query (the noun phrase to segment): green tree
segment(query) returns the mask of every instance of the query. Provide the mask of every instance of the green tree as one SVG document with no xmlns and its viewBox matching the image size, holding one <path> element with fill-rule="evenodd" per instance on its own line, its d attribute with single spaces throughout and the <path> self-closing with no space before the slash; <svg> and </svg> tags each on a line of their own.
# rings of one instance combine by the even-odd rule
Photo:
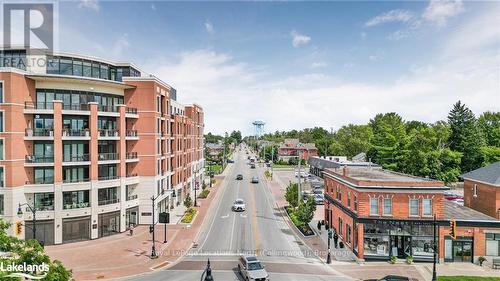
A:
<svg viewBox="0 0 500 281">
<path fill-rule="evenodd" d="M 310 223 L 314 216 L 314 213 L 316 209 L 316 206 L 312 197 L 308 197 L 308 198 L 305 202 L 301 202 L 298 207 L 295 213 L 297 217 L 297 219 L 303 224 L 301 225 L 306 225 Z"/>
<path fill-rule="evenodd" d="M 278 159 L 278 146 L 276 145 L 267 145 L 269 146 L 265 146 L 259 153 L 259 157 L 263 158 L 266 160 L 270 161 L 272 160 L 277 161 Z"/>
<path fill-rule="evenodd" d="M 489 146 L 485 146 L 481 148 L 481 152 L 483 161 L 483 165 L 487 165 L 495 162 L 500 161 L 500 147 Z"/>
<path fill-rule="evenodd" d="M 334 135 L 334 139 L 339 143 L 342 149 L 343 154 L 349 157 L 354 156 L 362 152 L 366 152 L 369 150 L 371 141 L 373 137 L 373 132 L 371 127 L 367 125 L 356 125 L 351 124 L 341 127 Z"/>
<path fill-rule="evenodd" d="M 448 123 L 450 124 L 451 132 L 449 141 L 450 143 L 450 148 L 455 151 L 461 152 L 463 156 L 461 160 L 461 172 L 467 172 L 479 168 L 483 162 L 481 152 L 481 147 L 485 144 L 483 135 L 478 125 L 475 117 L 471 110 L 459 101 L 453 105 L 453 107 L 448 116 Z"/>
<path fill-rule="evenodd" d="M 289 205 L 293 209 L 295 209 L 298 205 L 298 185 L 295 183 L 291 183 L 287 186 L 285 194 L 285 198 Z"/>
<path fill-rule="evenodd" d="M 184 206 L 189 209 L 190 208 L 192 207 L 192 200 L 190 194 L 188 194 L 185 199 L 184 202 Z"/>
<path fill-rule="evenodd" d="M 406 142 L 406 136 L 405 125 L 401 117 L 395 113 L 387 113 L 385 114 L 377 114 L 374 119 L 370 120 L 369 124 L 373 131 L 374 136 L 369 150 L 367 154 L 371 160 L 383 166 L 385 169 L 398 170 L 397 159 L 401 149 L 403 149 Z"/>
<path fill-rule="evenodd" d="M 493 112 L 487 111 L 480 115 L 478 119 L 478 124 L 485 138 L 486 145 L 494 147 L 500 147 L 500 112 Z"/>
<path fill-rule="evenodd" d="M 241 143 L 242 139 L 242 135 L 240 131 L 239 130 L 237 131 L 232 131 L 232 133 L 230 135 L 231 139 L 237 144 Z"/>
</svg>

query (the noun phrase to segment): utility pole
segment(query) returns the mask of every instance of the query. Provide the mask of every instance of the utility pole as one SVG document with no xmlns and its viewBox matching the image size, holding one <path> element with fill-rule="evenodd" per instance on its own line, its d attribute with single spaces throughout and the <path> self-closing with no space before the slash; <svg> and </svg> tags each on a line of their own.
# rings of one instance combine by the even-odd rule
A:
<svg viewBox="0 0 500 281">
<path fill-rule="evenodd" d="M 151 198 L 152 202 L 152 223 L 150 229 L 151 232 L 152 230 L 152 243 L 151 258 L 157 258 L 157 256 L 155 246 L 155 224 L 155 201 L 157 197 L 152 196 Z"/>
<path fill-rule="evenodd" d="M 36 240 L 36 208 L 34 204 L 33 207 L 27 203 L 21 204 L 19 202 L 18 210 L 17 214 L 22 217 L 23 213 L 21 208 L 26 205 L 31 212 L 33 217 L 33 225 L 32 229 L 33 233 L 33 239 Z"/>
<path fill-rule="evenodd" d="M 433 237 L 434 241 L 433 250 L 433 266 L 432 281 L 437 281 L 436 265 L 437 261 L 437 249 L 438 249 L 437 245 L 437 241 L 436 237 L 437 233 L 436 228 L 437 230 L 436 214 L 434 214 L 433 223 Z"/>
<path fill-rule="evenodd" d="M 298 204 L 300 204 L 301 200 L 301 168 L 301 160 L 300 156 L 301 150 L 297 150 L 299 151 L 298 160 Z"/>
</svg>

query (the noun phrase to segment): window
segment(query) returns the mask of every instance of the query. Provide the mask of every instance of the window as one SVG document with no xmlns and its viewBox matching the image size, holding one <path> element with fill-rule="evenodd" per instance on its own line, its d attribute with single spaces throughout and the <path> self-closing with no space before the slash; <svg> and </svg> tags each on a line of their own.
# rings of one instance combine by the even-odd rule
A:
<svg viewBox="0 0 500 281">
<path fill-rule="evenodd" d="M 345 238 L 347 243 L 351 244 L 351 229 L 350 225 L 346 224 L 346 236 Z"/>
<path fill-rule="evenodd" d="M 4 112 L 2 111 L 0 111 L 0 132 L 4 132 Z"/>
<path fill-rule="evenodd" d="M 0 187 L 5 187 L 4 184 L 4 175 L 5 175 L 4 171 L 4 167 L 0 167 Z"/>
<path fill-rule="evenodd" d="M 78 76 L 82 76 L 83 72 L 82 65 L 82 61 L 80 60 L 74 59 L 73 62 L 73 75 Z"/>
<path fill-rule="evenodd" d="M 343 222 L 341 218 L 339 216 L 338 220 L 339 228 L 339 235 L 341 236 L 343 232 Z"/>
<path fill-rule="evenodd" d="M 81 191 L 63 192 L 63 209 L 68 209 L 83 208 L 88 207 L 90 206 L 89 197 L 89 191 L 87 190 L 83 190 Z"/>
<path fill-rule="evenodd" d="M 350 208 L 351 202 L 351 196 L 350 192 L 348 192 L 347 199 L 347 207 Z"/>
<path fill-rule="evenodd" d="M 54 169 L 52 168 L 40 168 L 36 167 L 38 168 L 34 168 L 34 183 L 37 184 L 50 184 L 54 183 Z"/>
<path fill-rule="evenodd" d="M 87 61 L 84 61 L 83 64 L 83 76 L 87 77 L 91 77 L 92 75 L 92 67 L 91 62 Z"/>
<path fill-rule="evenodd" d="M 341 189 L 339 185 L 337 185 L 337 190 L 336 188 L 337 193 L 336 191 L 337 196 L 337 200 L 341 201 Z"/>
<path fill-rule="evenodd" d="M 72 167 L 63 167 L 63 182 L 67 183 L 76 182 L 84 182 L 89 180 L 89 167 L 87 166 L 74 166 Z M 99 167 L 101 166 L 100 164 Z"/>
<path fill-rule="evenodd" d="M 474 184 L 473 189 L 473 196 L 476 197 L 478 196 L 478 188 L 477 184 Z"/>
<path fill-rule="evenodd" d="M 432 199 L 423 199 L 423 216 L 432 216 Z"/>
<path fill-rule="evenodd" d="M 108 165 L 99 165 L 98 172 L 98 176 L 99 180 L 107 180 L 116 179 L 117 177 L 117 168 L 115 164 L 112 164 Z"/>
<path fill-rule="evenodd" d="M 384 198 L 383 201 L 383 215 L 392 215 L 392 198 Z"/>
<path fill-rule="evenodd" d="M 419 200 L 417 199 L 411 199 L 409 200 L 410 216 L 419 216 Z"/>
<path fill-rule="evenodd" d="M 4 139 L 0 139 L 0 160 L 4 160 Z"/>
<path fill-rule="evenodd" d="M 109 188 L 103 188 L 98 190 L 98 204 L 99 206 L 117 203 L 120 201 L 119 198 L 119 188 L 117 187 L 113 187 Z"/>
<path fill-rule="evenodd" d="M 59 62 L 60 70 L 60 74 L 63 75 L 71 75 L 73 74 L 72 69 L 72 60 L 70 59 L 60 59 L 60 64 Z"/>
<path fill-rule="evenodd" d="M 370 215 L 378 215 L 379 213 L 379 202 L 378 198 L 370 198 Z"/>
<path fill-rule="evenodd" d="M 486 233 L 486 255 L 489 256 L 499 256 L 500 254 L 500 234 L 488 233 Z"/>
<path fill-rule="evenodd" d="M 35 193 L 34 196 L 34 206 L 37 211 L 38 211 L 54 210 L 54 193 Z"/>
<path fill-rule="evenodd" d="M 3 82 L 0 82 L 0 103 L 3 103 L 4 101 Z"/>
<path fill-rule="evenodd" d="M 354 210 L 357 211 L 358 209 L 358 200 L 357 195 L 354 195 Z"/>
<path fill-rule="evenodd" d="M 0 215 L 4 215 L 4 195 L 2 194 L 0 194 Z"/>
</svg>

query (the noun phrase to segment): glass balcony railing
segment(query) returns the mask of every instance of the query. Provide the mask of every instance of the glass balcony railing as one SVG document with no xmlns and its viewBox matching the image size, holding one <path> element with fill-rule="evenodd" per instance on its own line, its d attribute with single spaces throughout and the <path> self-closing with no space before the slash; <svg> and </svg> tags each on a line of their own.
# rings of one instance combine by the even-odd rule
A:
<svg viewBox="0 0 500 281">
<path fill-rule="evenodd" d="M 103 112 L 118 112 L 118 107 L 116 106 L 112 106 L 98 105 L 98 111 Z"/>
<path fill-rule="evenodd" d="M 110 180 L 118 179 L 119 177 L 115 175 L 111 175 L 109 176 L 99 176 L 98 179 L 99 181 L 103 181 Z"/>
<path fill-rule="evenodd" d="M 88 111 L 90 108 L 88 104 L 63 104 L 62 109 L 65 110 L 73 110 L 84 111 Z"/>
<path fill-rule="evenodd" d="M 37 211 L 53 211 L 54 209 L 54 205 L 36 205 L 34 206 L 36 210 Z M 31 211 L 27 206 L 26 211 L 27 213 L 31 213 Z"/>
<path fill-rule="evenodd" d="M 70 155 L 65 155 L 67 154 L 63 155 L 63 162 L 81 162 L 90 161 L 90 155 L 88 154 Z"/>
<path fill-rule="evenodd" d="M 29 128 L 25 130 L 25 136 L 32 137 L 49 137 L 53 136 L 54 133 L 53 128 Z"/>
<path fill-rule="evenodd" d="M 136 177 L 139 175 L 136 173 L 130 173 L 132 174 L 128 174 L 126 175 L 127 179 L 129 177 Z"/>
<path fill-rule="evenodd" d="M 127 152 L 126 157 L 126 159 L 137 159 L 138 157 L 138 156 L 137 152 Z"/>
<path fill-rule="evenodd" d="M 119 131 L 115 129 L 99 129 L 99 136 L 104 137 L 118 137 L 119 135 Z"/>
<path fill-rule="evenodd" d="M 52 110 L 53 108 L 53 102 L 25 102 L 25 109 L 41 109 Z"/>
<path fill-rule="evenodd" d="M 25 162 L 28 163 L 53 163 L 54 161 L 54 156 L 52 155 L 26 155 L 25 158 Z"/>
<path fill-rule="evenodd" d="M 137 108 L 130 107 L 126 107 L 126 113 L 133 114 L 137 114 Z"/>
<path fill-rule="evenodd" d="M 126 136 L 129 137 L 137 137 L 138 135 L 137 130 L 127 130 L 126 132 Z"/>
<path fill-rule="evenodd" d="M 98 160 L 101 161 L 115 160 L 119 160 L 119 153 L 99 153 L 98 156 Z"/>
<path fill-rule="evenodd" d="M 134 200 L 138 198 L 138 195 L 136 194 L 134 195 L 127 195 L 127 196 L 126 200 L 129 201 Z"/>
<path fill-rule="evenodd" d="M 90 132 L 89 129 L 63 129 L 62 132 L 62 136 L 82 137 L 88 137 L 90 136 Z"/>
<path fill-rule="evenodd" d="M 76 203 L 64 204 L 63 205 L 63 209 L 74 209 L 85 208 L 90 207 L 90 203 L 88 202 L 74 202 Z"/>
<path fill-rule="evenodd" d="M 69 178 L 67 179 L 63 179 L 63 183 L 75 183 L 84 182 L 88 182 L 91 180 L 88 178 Z"/>
<path fill-rule="evenodd" d="M 26 185 L 43 184 L 53 184 L 54 182 L 54 178 L 52 177 L 47 177 L 45 178 L 38 178 L 33 180 L 29 180 L 25 182 Z"/>
<path fill-rule="evenodd" d="M 107 205 L 112 204 L 118 203 L 121 201 L 117 198 L 115 199 L 109 199 L 99 200 L 98 203 L 99 206 Z"/>
</svg>

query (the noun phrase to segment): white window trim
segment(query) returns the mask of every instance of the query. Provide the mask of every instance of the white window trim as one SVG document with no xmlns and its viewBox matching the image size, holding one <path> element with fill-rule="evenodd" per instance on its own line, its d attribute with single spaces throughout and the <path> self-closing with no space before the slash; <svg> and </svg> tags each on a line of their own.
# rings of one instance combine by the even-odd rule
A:
<svg viewBox="0 0 500 281">
<path fill-rule="evenodd" d="M 380 210 L 379 211 L 380 207 L 379 201 L 380 201 L 378 197 L 370 197 L 369 202 L 369 206 L 370 212 L 369 210 L 370 216 L 379 216 Z M 377 200 L 377 213 L 372 213 L 372 200 Z"/>
<path fill-rule="evenodd" d="M 433 199 L 431 198 L 424 198 L 422 201 L 422 216 L 425 217 L 432 217 L 433 215 Z M 430 214 L 425 214 L 425 203 L 423 203 L 427 200 L 431 201 L 430 202 Z"/>
<path fill-rule="evenodd" d="M 382 206 L 382 212 L 383 216 L 393 216 L 393 203 L 392 198 L 383 198 L 382 203 L 383 203 Z M 390 200 L 390 211 L 391 211 L 390 213 L 386 213 L 385 210 L 385 200 Z"/>
<path fill-rule="evenodd" d="M 408 206 L 409 210 L 409 217 L 419 217 L 420 213 L 420 200 L 417 198 L 409 198 L 409 202 Z M 411 211 L 412 207 L 411 209 L 411 202 L 413 201 L 417 201 L 417 215 L 412 214 Z"/>
<path fill-rule="evenodd" d="M 473 186 L 473 197 L 477 197 L 478 195 L 478 185 L 475 183 Z"/>
</svg>

